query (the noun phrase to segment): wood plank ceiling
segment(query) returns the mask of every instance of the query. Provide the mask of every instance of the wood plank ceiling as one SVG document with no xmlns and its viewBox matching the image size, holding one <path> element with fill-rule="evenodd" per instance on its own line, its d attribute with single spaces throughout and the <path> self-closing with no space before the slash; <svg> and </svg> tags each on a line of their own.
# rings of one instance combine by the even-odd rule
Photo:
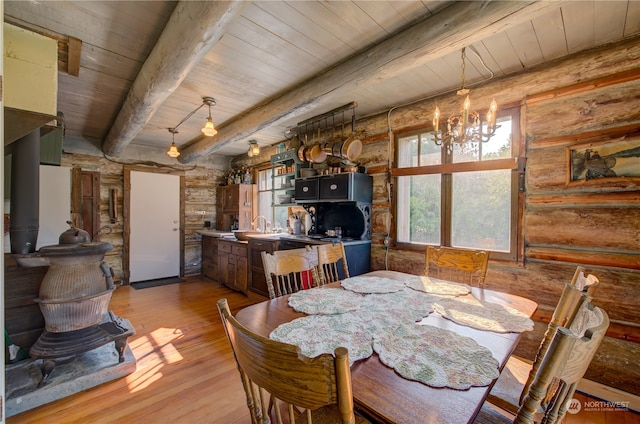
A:
<svg viewBox="0 0 640 424">
<path fill-rule="evenodd" d="M 111 157 L 126 157 L 129 144 L 164 149 L 172 142 L 168 127 L 174 127 L 202 103 L 202 96 L 214 96 L 217 104 L 210 109 L 219 133 L 213 137 L 202 137 L 200 130 L 207 116 L 207 107 L 203 107 L 181 125 L 175 140 L 183 153 L 178 160 L 186 164 L 209 154 L 232 156 L 245 153 L 251 138 L 263 146 L 282 141 L 285 131 L 306 119 L 355 100 L 358 117 L 382 112 L 403 104 L 458 89 L 461 82 L 460 48 L 467 47 L 466 79 L 469 86 L 531 68 L 580 51 L 640 34 L 640 1 L 573 1 L 565 2 L 509 1 L 505 2 L 401 1 L 319 1 L 200 2 L 196 1 L 60 1 L 50 2 L 4 1 L 4 21 L 65 41 L 82 40 L 79 75 L 66 74 L 66 66 L 60 66 L 58 106 L 65 118 L 66 139 L 100 146 Z"/>
</svg>

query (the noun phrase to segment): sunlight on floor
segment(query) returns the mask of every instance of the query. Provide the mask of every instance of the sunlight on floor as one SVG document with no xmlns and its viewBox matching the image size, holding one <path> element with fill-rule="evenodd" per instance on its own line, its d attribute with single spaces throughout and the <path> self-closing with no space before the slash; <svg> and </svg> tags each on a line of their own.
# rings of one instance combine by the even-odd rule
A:
<svg viewBox="0 0 640 424">
<path fill-rule="evenodd" d="M 137 360 L 137 368 L 135 372 L 127 377 L 127 382 L 130 392 L 136 392 L 145 389 L 162 377 L 162 368 L 166 365 L 175 363 L 184 359 L 173 343 L 184 336 L 182 330 L 173 328 L 159 328 L 150 333 L 148 336 L 144 336 L 131 340 L 129 344 Z"/>
</svg>

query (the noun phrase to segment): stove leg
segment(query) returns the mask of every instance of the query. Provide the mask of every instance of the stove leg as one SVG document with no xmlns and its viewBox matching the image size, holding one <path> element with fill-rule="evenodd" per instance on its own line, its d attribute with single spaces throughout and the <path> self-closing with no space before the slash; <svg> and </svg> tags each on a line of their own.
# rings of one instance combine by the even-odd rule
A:
<svg viewBox="0 0 640 424">
<path fill-rule="evenodd" d="M 115 340 L 115 347 L 118 353 L 119 357 L 119 361 L 120 363 L 124 362 L 125 359 L 124 354 L 127 343 L 127 342 L 126 338 L 119 338 Z"/>
<path fill-rule="evenodd" d="M 56 365 L 56 361 L 53 359 L 44 359 L 42 364 L 41 367 L 42 378 L 38 384 L 37 387 L 39 388 L 43 387 L 46 383 L 49 376 L 53 371 Z"/>
</svg>

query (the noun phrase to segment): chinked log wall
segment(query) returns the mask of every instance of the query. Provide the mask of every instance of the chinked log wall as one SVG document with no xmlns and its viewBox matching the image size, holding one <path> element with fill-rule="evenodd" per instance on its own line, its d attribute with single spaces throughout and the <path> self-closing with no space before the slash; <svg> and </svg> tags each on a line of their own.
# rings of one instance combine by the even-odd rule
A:
<svg viewBox="0 0 640 424">
<path fill-rule="evenodd" d="M 590 379 L 640 395 L 640 308 L 637 301 L 640 295 L 640 182 L 627 178 L 610 181 L 567 184 L 568 163 L 566 149 L 587 143 L 640 138 L 640 40 L 636 39 L 625 43 L 595 50 L 514 76 L 484 84 L 471 90 L 472 104 L 485 105 L 494 95 L 499 104 L 520 104 L 522 129 L 526 136 L 526 190 L 522 216 L 524 232 L 521 248 L 524 258 L 519 265 L 490 261 L 486 284 L 488 288 L 514 293 L 537 301 L 540 306 L 535 318 L 537 328 L 524 336 L 515 353 L 532 359 L 564 284 L 570 280 L 577 265 L 582 265 L 602 281 L 593 302 L 607 311 L 613 323 L 587 374 Z M 372 262 L 375 269 L 389 269 L 420 273 L 424 266 L 424 253 L 391 248 L 387 253 L 381 240 L 388 231 L 386 222 L 393 222 L 387 183 L 388 159 L 393 150 L 389 143 L 388 124 L 394 134 L 429 125 L 437 101 L 441 110 L 457 110 L 454 93 L 447 96 L 427 100 L 359 121 L 357 127 L 365 136 L 361 160 L 374 177 L 373 240 Z"/>
</svg>

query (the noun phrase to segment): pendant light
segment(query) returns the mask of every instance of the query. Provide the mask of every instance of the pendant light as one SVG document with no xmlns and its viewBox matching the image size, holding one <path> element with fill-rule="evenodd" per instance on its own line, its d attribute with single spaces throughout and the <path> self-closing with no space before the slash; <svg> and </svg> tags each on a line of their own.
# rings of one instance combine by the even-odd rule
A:
<svg viewBox="0 0 640 424">
<path fill-rule="evenodd" d="M 178 133 L 177 129 L 175 128 L 168 128 L 168 132 L 172 133 L 172 142 L 170 147 L 167 153 L 168 156 L 173 158 L 177 158 L 180 154 L 177 147 L 175 143 L 175 134 Z"/>
<path fill-rule="evenodd" d="M 256 140 L 250 140 L 249 142 L 248 157 L 252 157 L 257 156 L 260 154 L 260 148 Z"/>
<path fill-rule="evenodd" d="M 201 130 L 204 135 L 209 137 L 213 136 L 217 134 L 217 130 L 215 129 L 211 114 L 211 106 L 216 104 L 215 99 L 211 97 L 203 97 L 203 104 L 208 105 L 209 110 L 209 114 L 206 122 L 204 126 Z"/>
</svg>

